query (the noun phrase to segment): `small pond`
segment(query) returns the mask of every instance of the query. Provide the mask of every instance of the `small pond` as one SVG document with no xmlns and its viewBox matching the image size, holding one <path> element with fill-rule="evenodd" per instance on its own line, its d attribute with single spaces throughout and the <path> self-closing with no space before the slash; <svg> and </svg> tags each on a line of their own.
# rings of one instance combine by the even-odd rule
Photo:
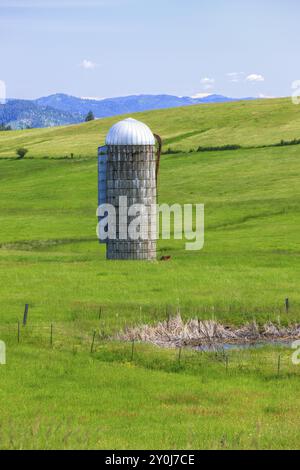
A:
<svg viewBox="0 0 300 470">
<path fill-rule="evenodd" d="M 275 341 L 267 341 L 247 342 L 225 343 L 220 343 L 208 344 L 196 346 L 193 349 L 203 352 L 214 352 L 231 351 L 246 350 L 257 349 L 269 346 L 281 348 L 291 348 L 293 341 L 288 340 L 286 341 L 281 340 Z"/>
</svg>

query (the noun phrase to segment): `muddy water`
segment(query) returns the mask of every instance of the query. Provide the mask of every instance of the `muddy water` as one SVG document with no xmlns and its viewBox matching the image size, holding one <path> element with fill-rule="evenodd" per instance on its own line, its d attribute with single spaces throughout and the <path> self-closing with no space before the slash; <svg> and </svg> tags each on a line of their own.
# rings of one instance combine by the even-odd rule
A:
<svg viewBox="0 0 300 470">
<path fill-rule="evenodd" d="M 244 342 L 230 343 L 232 344 L 226 343 L 218 343 L 201 345 L 194 347 L 197 351 L 206 352 L 234 351 L 245 350 L 257 349 L 269 346 L 273 347 L 282 348 L 291 348 L 293 341 L 261 341 L 257 342 Z"/>
</svg>

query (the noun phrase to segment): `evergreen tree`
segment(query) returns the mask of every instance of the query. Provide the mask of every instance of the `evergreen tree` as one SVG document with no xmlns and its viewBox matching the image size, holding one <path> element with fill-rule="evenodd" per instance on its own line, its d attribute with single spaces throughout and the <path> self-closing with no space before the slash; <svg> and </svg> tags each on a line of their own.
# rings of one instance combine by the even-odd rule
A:
<svg viewBox="0 0 300 470">
<path fill-rule="evenodd" d="M 86 117 L 85 120 L 85 122 L 87 122 L 95 120 L 95 117 L 92 111 L 89 111 L 89 112 Z"/>
</svg>

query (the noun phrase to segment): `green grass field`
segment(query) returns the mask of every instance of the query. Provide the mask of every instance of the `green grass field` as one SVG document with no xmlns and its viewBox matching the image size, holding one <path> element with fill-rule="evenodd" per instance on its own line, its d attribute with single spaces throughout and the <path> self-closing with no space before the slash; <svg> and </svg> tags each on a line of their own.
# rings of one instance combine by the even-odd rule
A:
<svg viewBox="0 0 300 470">
<path fill-rule="evenodd" d="M 276 372 L 278 353 L 275 349 L 259 351 L 249 358 L 251 366 L 241 365 L 238 353 L 232 353 L 232 367 L 227 374 L 223 364 L 187 351 L 191 357 L 178 366 L 175 353 L 141 345 L 134 361 L 130 362 L 130 345 L 109 343 L 106 338 L 127 325 L 160 320 L 179 307 L 184 317 L 216 318 L 229 324 L 251 321 L 300 322 L 299 264 L 300 146 L 254 148 L 300 138 L 300 108 L 283 99 L 254 101 L 149 112 L 136 115 L 164 138 L 165 146 L 182 152 L 162 156 L 159 193 L 159 202 L 205 203 L 205 248 L 200 252 L 185 252 L 184 241 L 159 241 L 159 253 L 173 256 L 170 262 L 106 262 L 104 248 L 96 241 L 97 173 L 97 146 L 103 143 L 105 133 L 116 118 L 63 128 L 0 133 L 0 338 L 7 342 L 8 364 L 0 367 L 0 448 L 248 448 L 297 448 L 299 441 L 297 418 L 299 411 L 299 366 L 292 366 L 289 350 L 283 351 L 285 362 L 279 379 Z M 216 146 L 236 143 L 244 148 L 232 151 L 188 152 L 201 146 Z M 21 334 L 21 343 L 17 344 L 17 321 L 21 319 L 25 303 L 29 303 L 29 326 Z M 22 161 L 15 160 L 14 153 L 20 145 L 29 148 L 28 156 Z M 98 330 L 96 354 L 89 354 L 92 331 Z M 54 324 L 55 336 L 54 347 L 50 349 L 48 335 L 50 323 Z M 284 312 L 285 297 L 291 299 L 289 316 Z M 103 316 L 98 319 L 100 306 Z"/>
<path fill-rule="evenodd" d="M 9 343 L 10 354 L 7 366 L 1 366 L 1 425 L 0 444 L 2 449 L 69 449 L 73 448 L 96 449 L 272 449 L 299 448 L 299 396 L 300 388 L 299 373 L 291 369 L 289 352 L 285 353 L 281 375 L 277 376 L 277 355 L 267 350 L 243 359 L 232 356 L 227 374 L 223 364 L 189 352 L 184 354 L 180 366 L 173 351 L 160 353 L 157 349 L 138 345 L 134 361 L 130 362 L 130 347 L 102 345 L 93 356 L 86 352 L 67 352 L 56 347 L 53 351 L 46 344 L 26 345 Z"/>
</svg>

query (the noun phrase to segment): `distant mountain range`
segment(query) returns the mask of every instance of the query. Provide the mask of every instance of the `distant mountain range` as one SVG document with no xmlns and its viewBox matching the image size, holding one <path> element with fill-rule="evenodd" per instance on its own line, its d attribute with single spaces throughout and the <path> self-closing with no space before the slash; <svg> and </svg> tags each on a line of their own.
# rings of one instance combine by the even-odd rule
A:
<svg viewBox="0 0 300 470">
<path fill-rule="evenodd" d="M 51 127 L 78 123 L 82 121 L 82 116 L 80 116 L 47 106 L 39 105 L 35 101 L 10 99 L 12 100 L 7 100 L 6 104 L 0 104 L 0 125 L 2 124 L 7 126 L 11 126 L 12 129 L 38 128 Z"/>
<path fill-rule="evenodd" d="M 136 95 L 98 100 L 98 99 L 79 98 L 63 94 L 55 94 L 50 96 L 44 97 L 34 100 L 23 100 L 11 99 L 7 100 L 6 104 L 0 104 L 0 124 L 11 126 L 14 129 L 35 128 L 52 127 L 83 122 L 88 112 L 92 111 L 96 119 L 144 111 L 194 105 L 208 103 L 216 103 L 238 101 L 236 99 L 214 94 L 198 98 L 186 97 L 181 97 L 169 95 Z"/>
</svg>

